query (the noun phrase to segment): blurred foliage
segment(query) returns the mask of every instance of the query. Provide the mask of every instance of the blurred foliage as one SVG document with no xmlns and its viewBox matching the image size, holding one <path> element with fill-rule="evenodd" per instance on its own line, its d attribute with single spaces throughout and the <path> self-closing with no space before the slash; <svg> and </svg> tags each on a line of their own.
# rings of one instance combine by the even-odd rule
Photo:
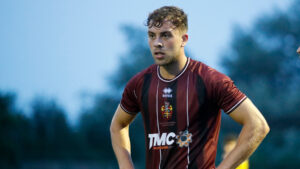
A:
<svg viewBox="0 0 300 169">
<path fill-rule="evenodd" d="M 110 89 L 104 95 L 103 93 L 96 95 L 94 102 L 94 106 L 84 112 L 81 118 L 79 128 L 91 149 L 99 151 L 97 155 L 102 160 L 106 160 L 117 169 L 117 162 L 114 154 L 112 150 L 109 129 L 112 117 L 120 101 L 123 90 L 126 84 L 135 74 L 153 63 L 153 59 L 146 40 L 147 34 L 145 30 L 140 28 L 125 25 L 120 28 L 124 33 L 128 47 L 128 51 L 120 57 L 120 61 L 118 69 L 113 73 L 108 81 Z M 139 114 L 137 118 L 133 123 L 130 130 L 132 149 L 133 160 L 138 162 L 137 166 L 142 166 L 139 168 L 143 168 L 145 159 L 144 156 L 144 132 L 141 118 Z"/>
<path fill-rule="evenodd" d="M 4 94 L 0 92 L 0 168 L 16 168 L 20 166 L 21 150 L 25 147 L 22 144 L 28 143 L 25 132 L 28 132 L 28 121 L 19 111 L 15 109 L 15 95 L 10 93 Z"/>
<path fill-rule="evenodd" d="M 31 121 L 32 127 L 32 135 L 34 139 L 34 146 L 32 146 L 31 153 L 33 158 L 42 160 L 47 159 L 67 159 L 74 156 L 73 151 L 76 146 L 76 140 L 74 140 L 74 134 L 70 126 L 67 122 L 64 111 L 55 101 L 51 100 L 47 100 L 43 98 L 36 98 L 32 104 L 32 123 Z"/>
<path fill-rule="evenodd" d="M 109 81 L 109 85 L 110 83 L 113 90 L 113 91 L 117 90 L 120 92 L 122 92 L 125 86 L 129 79 L 135 75 L 138 72 L 153 64 L 153 60 L 152 57 L 147 41 L 147 32 L 143 29 L 138 28 L 127 25 L 122 25 L 121 29 L 125 36 L 126 34 L 126 43 L 128 47 L 128 50 L 125 54 L 120 57 L 120 61 L 118 69 L 111 77 Z"/>
<path fill-rule="evenodd" d="M 244 30 L 239 27 L 235 27 L 233 37 L 229 48 L 223 56 L 222 65 L 225 69 L 230 77 L 234 80 L 237 85 L 255 104 L 259 108 L 266 118 L 270 126 L 271 131 L 261 146 L 251 158 L 250 162 L 251 168 L 279 168 L 299 168 L 300 162 L 300 137 L 299 133 L 300 127 L 299 120 L 300 122 L 300 59 L 296 51 L 300 43 L 300 0 L 295 0 L 287 10 L 283 12 L 278 10 L 269 15 L 260 17 L 253 26 L 251 30 Z M 234 128 L 236 133 L 238 127 L 233 124 L 231 119 L 224 117 L 222 127 L 222 132 L 226 133 Z"/>
<path fill-rule="evenodd" d="M 118 168 L 117 163 L 111 145 L 109 129 L 112 117 L 119 103 L 123 89 L 130 78 L 143 69 L 154 63 L 147 43 L 146 30 L 126 25 L 120 28 L 126 37 L 126 43 L 129 50 L 120 57 L 119 68 L 108 78 L 109 88 L 107 92 L 94 95 L 92 106 L 82 110 L 82 114 L 76 127 L 71 127 L 66 118 L 66 113 L 56 101 L 40 97 L 35 98 L 32 103 L 30 116 L 25 116 L 22 110 L 18 110 L 16 104 L 16 94 L 0 92 L 0 169 L 21 168 L 43 168 L 53 166 L 57 168 L 77 168 L 69 163 L 76 163 L 78 167 L 87 168 Z M 233 37 L 230 45 L 223 56 L 221 64 L 226 72 L 235 82 L 240 89 L 253 101 L 266 117 L 271 127 L 271 131 L 262 144 L 250 159 L 250 167 L 257 169 L 263 168 L 278 169 L 286 168 L 295 169 L 300 165 L 300 137 L 299 133 L 300 109 L 300 63 L 296 50 L 300 43 L 300 0 L 295 0 L 286 11 L 275 10 L 272 14 L 263 16 L 256 21 L 250 31 L 237 26 L 233 31 Z M 138 168 L 144 168 L 145 157 L 143 120 L 139 114 L 130 127 L 133 160 Z M 222 138 L 229 133 L 236 133 L 240 132 L 240 126 L 234 122 L 227 116 L 223 114 L 220 141 L 218 149 L 217 163 L 221 161 Z M 62 163 L 61 167 L 57 164 L 50 161 Z"/>
</svg>

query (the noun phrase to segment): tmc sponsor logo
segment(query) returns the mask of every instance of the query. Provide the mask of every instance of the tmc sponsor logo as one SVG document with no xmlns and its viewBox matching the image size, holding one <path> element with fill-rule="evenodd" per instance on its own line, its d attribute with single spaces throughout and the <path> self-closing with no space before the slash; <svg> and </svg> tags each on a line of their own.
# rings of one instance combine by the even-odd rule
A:
<svg viewBox="0 0 300 169">
<path fill-rule="evenodd" d="M 166 133 L 162 133 L 161 135 L 158 133 L 156 133 L 148 134 L 149 142 L 149 149 L 167 149 L 176 141 L 179 147 L 187 147 L 190 145 L 188 144 L 192 142 L 192 134 L 187 131 L 189 130 L 184 130 L 186 131 L 181 131 L 177 136 L 174 132 Z"/>
</svg>

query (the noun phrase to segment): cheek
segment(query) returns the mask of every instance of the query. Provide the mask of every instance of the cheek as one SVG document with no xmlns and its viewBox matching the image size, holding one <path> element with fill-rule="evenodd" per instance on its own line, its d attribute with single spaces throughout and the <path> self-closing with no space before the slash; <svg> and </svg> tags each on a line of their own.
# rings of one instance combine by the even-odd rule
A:
<svg viewBox="0 0 300 169">
<path fill-rule="evenodd" d="M 151 40 L 148 40 L 148 44 L 150 49 L 152 49 L 153 44 Z"/>
<path fill-rule="evenodd" d="M 172 49 L 176 48 L 176 46 L 174 42 L 175 41 L 169 41 L 165 43 L 165 46 L 170 49 Z"/>
<path fill-rule="evenodd" d="M 177 49 L 181 47 L 181 42 L 178 40 L 174 39 L 174 40 L 168 42 L 168 47 L 171 49 Z"/>
</svg>

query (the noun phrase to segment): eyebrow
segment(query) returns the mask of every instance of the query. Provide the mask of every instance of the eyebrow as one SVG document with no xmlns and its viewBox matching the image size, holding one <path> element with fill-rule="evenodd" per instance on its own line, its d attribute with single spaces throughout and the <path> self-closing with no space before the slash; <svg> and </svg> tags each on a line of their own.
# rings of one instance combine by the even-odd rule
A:
<svg viewBox="0 0 300 169">
<path fill-rule="evenodd" d="M 170 32 L 172 31 L 165 31 L 163 32 L 159 33 L 161 34 L 172 33 Z"/>
<path fill-rule="evenodd" d="M 167 31 L 160 32 L 160 34 L 171 33 L 173 31 L 171 30 L 172 31 L 167 30 Z M 148 31 L 148 34 L 152 33 L 150 34 L 156 34 L 154 32 L 150 31 Z"/>
</svg>

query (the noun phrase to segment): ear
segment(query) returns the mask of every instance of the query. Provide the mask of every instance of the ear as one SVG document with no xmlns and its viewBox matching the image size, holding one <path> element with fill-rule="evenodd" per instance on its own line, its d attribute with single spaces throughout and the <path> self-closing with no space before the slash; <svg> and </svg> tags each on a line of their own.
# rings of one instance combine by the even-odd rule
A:
<svg viewBox="0 0 300 169">
<path fill-rule="evenodd" d="M 182 35 L 182 42 L 181 47 L 184 47 L 186 44 L 188 40 L 188 34 L 186 33 Z"/>
</svg>

